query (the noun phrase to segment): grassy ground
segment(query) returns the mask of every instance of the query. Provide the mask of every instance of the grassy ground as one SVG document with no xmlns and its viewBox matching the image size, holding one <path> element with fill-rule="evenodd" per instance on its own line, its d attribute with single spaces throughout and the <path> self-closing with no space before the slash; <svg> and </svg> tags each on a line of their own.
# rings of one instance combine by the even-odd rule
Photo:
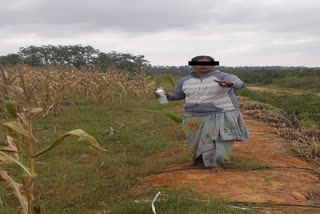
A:
<svg viewBox="0 0 320 214">
<path fill-rule="evenodd" d="M 129 101 L 116 107 L 109 105 L 93 105 L 83 104 L 79 106 L 69 105 L 64 107 L 64 114 L 56 117 L 50 116 L 34 121 L 34 128 L 41 143 L 35 150 L 43 148 L 51 143 L 59 136 L 71 130 L 79 128 L 84 130 L 96 138 L 99 143 L 108 150 L 108 154 L 93 151 L 74 137 L 67 138 L 63 144 L 53 150 L 36 159 L 36 172 L 38 176 L 36 184 L 36 195 L 40 202 L 41 212 L 45 214 L 54 213 L 96 213 L 105 210 L 112 213 L 152 213 L 150 203 L 135 203 L 135 200 L 152 199 L 159 189 L 148 186 L 134 186 L 144 176 L 161 171 L 170 165 L 184 163 L 190 161 L 190 153 L 178 152 L 185 148 L 185 138 L 180 125 L 164 115 L 151 113 L 125 111 L 120 108 L 148 107 L 154 109 L 165 108 L 155 100 L 148 103 L 138 103 L 134 101 Z M 198 202 L 188 199 L 193 193 L 184 189 L 169 191 L 170 197 L 156 204 L 160 213 L 245 213 L 249 211 L 241 211 L 224 205 L 216 199 L 209 203 Z M 18 203 L 14 196 L 1 184 L 0 189 L 0 200 L 3 206 L 0 207 L 0 213 L 8 214 L 17 212 Z M 182 117 L 182 101 L 169 103 L 166 108 Z M 166 158 L 156 158 L 158 153 L 168 151 L 173 152 L 177 151 L 176 155 Z M 19 182 L 19 177 L 13 170 L 1 165 L 1 169 L 6 168 Z M 244 168 L 257 167 L 254 163 L 247 162 L 242 164 Z M 2 129 L 0 135 L 2 143 L 4 140 L 4 134 Z M 110 126 L 113 130 L 113 136 L 110 135 Z"/>
<path fill-rule="evenodd" d="M 278 85 L 272 84 L 262 84 L 264 85 L 258 84 L 247 84 L 247 87 L 259 87 L 269 89 L 273 89 L 280 90 L 276 92 L 280 92 L 286 94 L 302 94 L 307 92 L 304 90 L 293 88 L 286 88 Z"/>
<path fill-rule="evenodd" d="M 310 76 L 306 77 L 288 77 L 280 79 L 273 80 L 272 83 L 268 84 L 267 85 L 271 87 L 277 87 L 289 90 L 295 90 L 305 92 L 319 93 L 320 91 L 320 78 L 315 76 Z"/>
<path fill-rule="evenodd" d="M 255 91 L 244 88 L 246 89 L 236 90 L 236 95 L 248 97 L 252 100 L 263 102 L 271 105 L 277 108 L 283 109 L 285 111 L 295 116 L 304 126 L 316 128 L 316 127 L 320 126 L 320 107 L 319 109 L 320 101 L 320 97 L 311 93 L 304 93 L 300 95 L 294 95 L 290 93 L 272 92 L 267 92 Z"/>
<path fill-rule="evenodd" d="M 312 90 L 307 90 L 296 88 L 287 88 L 283 86 L 272 83 L 273 84 L 262 84 L 264 85 L 258 84 L 247 84 L 247 87 L 257 87 L 265 89 L 272 89 L 269 91 L 285 94 L 294 95 L 309 94 L 307 93 L 319 96 L 320 94 L 318 91 Z M 276 91 L 271 91 L 274 90 Z"/>
<path fill-rule="evenodd" d="M 248 86 L 253 86 L 280 90 L 284 92 L 296 94 L 312 93 L 313 94 L 319 95 L 320 91 L 320 78 L 316 76 L 310 76 L 306 77 L 287 77 L 279 79 L 273 79 L 272 82 L 265 84 L 248 84 Z"/>
</svg>

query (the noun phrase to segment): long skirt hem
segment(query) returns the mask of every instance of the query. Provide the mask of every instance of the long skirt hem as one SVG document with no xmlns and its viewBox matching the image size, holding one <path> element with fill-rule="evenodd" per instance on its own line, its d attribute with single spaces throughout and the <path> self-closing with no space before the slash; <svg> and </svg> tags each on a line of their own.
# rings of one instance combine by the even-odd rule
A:
<svg viewBox="0 0 320 214">
<path fill-rule="evenodd" d="M 242 117 L 240 111 L 233 111 L 231 112 L 226 112 L 213 114 L 202 116 L 189 115 L 185 114 L 183 118 L 183 128 L 192 156 L 193 160 L 197 159 L 201 154 L 202 156 L 205 167 L 213 167 L 217 166 L 217 163 L 231 163 L 230 158 L 234 141 L 244 142 L 251 137 Z"/>
</svg>

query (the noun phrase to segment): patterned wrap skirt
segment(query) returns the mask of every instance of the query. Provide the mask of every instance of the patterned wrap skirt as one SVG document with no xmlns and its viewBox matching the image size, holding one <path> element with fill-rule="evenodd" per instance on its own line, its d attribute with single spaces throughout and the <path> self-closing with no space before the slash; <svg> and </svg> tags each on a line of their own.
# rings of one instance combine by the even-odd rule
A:
<svg viewBox="0 0 320 214">
<path fill-rule="evenodd" d="M 223 163 L 231 163 L 230 158 L 234 141 L 244 142 L 251 136 L 245 124 L 241 113 L 237 109 L 237 111 L 217 113 L 203 116 L 184 114 L 183 121 L 183 129 L 192 155 L 192 159 L 195 160 L 201 156 L 206 167 L 216 167 L 218 162 Z"/>
</svg>

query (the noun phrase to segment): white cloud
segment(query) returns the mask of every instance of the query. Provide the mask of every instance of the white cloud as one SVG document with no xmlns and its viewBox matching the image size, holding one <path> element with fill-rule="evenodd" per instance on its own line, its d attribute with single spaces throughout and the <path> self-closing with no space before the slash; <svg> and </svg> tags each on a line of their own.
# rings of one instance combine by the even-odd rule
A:
<svg viewBox="0 0 320 214">
<path fill-rule="evenodd" d="M 197 55 L 204 54 L 210 55 L 220 61 L 221 65 L 233 66 L 250 65 L 291 65 L 320 66 L 318 52 L 320 45 L 320 19 L 318 13 L 320 6 L 320 1 L 316 0 L 268 0 L 227 0 L 223 1 L 203 0 L 178 0 L 174 1 L 138 0 L 107 1 L 97 0 L 70 1 L 26 0 L 15 1 L 3 0 L 8 3 L 0 8 L 0 55 L 18 51 L 21 46 L 50 44 L 57 45 L 77 44 L 90 45 L 106 52 L 113 50 L 135 54 L 143 55 L 155 65 L 186 65 L 188 60 Z"/>
</svg>

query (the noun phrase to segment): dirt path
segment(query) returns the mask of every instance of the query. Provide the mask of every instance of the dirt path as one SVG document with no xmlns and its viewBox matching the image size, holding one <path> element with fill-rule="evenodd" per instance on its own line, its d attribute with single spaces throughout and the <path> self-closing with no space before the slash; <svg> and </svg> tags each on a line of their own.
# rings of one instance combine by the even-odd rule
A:
<svg viewBox="0 0 320 214">
<path fill-rule="evenodd" d="M 193 185 L 195 191 L 199 192 L 205 196 L 213 194 L 222 199 L 235 201 L 266 202 L 292 204 L 315 205 L 320 206 L 320 167 L 314 163 L 308 162 L 301 158 L 296 157 L 290 152 L 285 149 L 283 144 L 270 125 L 256 120 L 248 116 L 244 115 L 245 120 L 252 137 L 247 141 L 243 143 L 239 142 L 235 143 L 232 155 L 253 159 L 257 163 L 265 163 L 271 166 L 292 167 L 314 169 L 317 171 L 303 169 L 285 168 L 277 168 L 253 170 L 246 171 L 235 169 L 226 169 L 226 171 L 221 173 L 212 173 L 207 169 L 194 169 L 177 171 L 150 176 L 146 178 L 143 182 L 149 182 L 155 186 L 163 186 L 167 187 L 174 186 Z M 316 209 L 278 206 L 274 213 L 320 213 L 320 209 Z M 179 166 L 172 166 L 167 169 L 186 169 L 191 162 L 187 164 Z M 166 154 L 159 154 L 159 158 L 166 158 Z M 170 156 L 176 154 L 167 154 Z M 189 152 L 186 148 L 185 152 Z"/>
</svg>

